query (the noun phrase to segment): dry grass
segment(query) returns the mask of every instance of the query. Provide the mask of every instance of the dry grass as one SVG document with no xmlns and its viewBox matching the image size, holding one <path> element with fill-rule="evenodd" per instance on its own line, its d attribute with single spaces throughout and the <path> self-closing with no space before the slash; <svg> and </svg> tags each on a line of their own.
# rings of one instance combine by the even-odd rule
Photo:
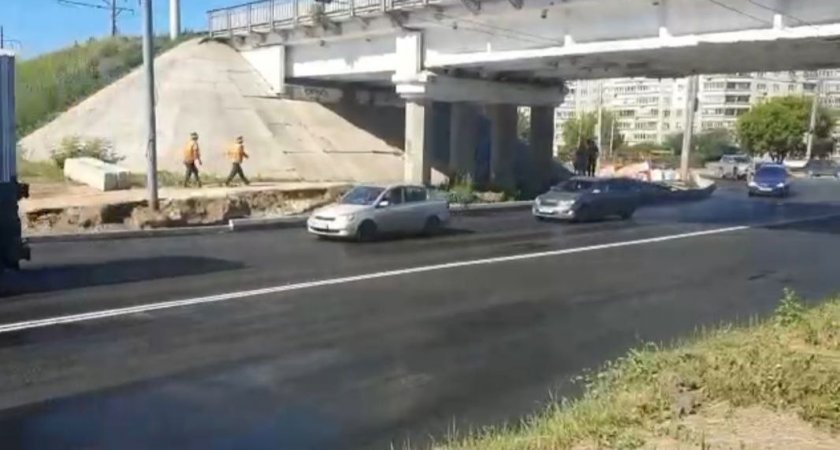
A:
<svg viewBox="0 0 840 450">
<path fill-rule="evenodd" d="M 439 445 L 438 449 L 487 450 L 542 450 L 592 448 L 661 448 L 655 442 L 664 438 L 685 443 L 693 448 L 712 448 L 695 433 L 680 433 L 684 413 L 703 417 L 711 405 L 725 403 L 737 411 L 753 408 L 773 414 L 783 414 L 813 426 L 824 434 L 840 431 L 840 300 L 834 299 L 808 311 L 793 293 L 787 292 L 772 320 L 743 328 L 724 328 L 705 333 L 694 341 L 669 349 L 660 349 L 654 346 L 632 351 L 597 374 L 582 379 L 587 385 L 586 394 L 579 400 L 571 402 L 561 401 L 516 426 L 485 430 Z"/>
</svg>

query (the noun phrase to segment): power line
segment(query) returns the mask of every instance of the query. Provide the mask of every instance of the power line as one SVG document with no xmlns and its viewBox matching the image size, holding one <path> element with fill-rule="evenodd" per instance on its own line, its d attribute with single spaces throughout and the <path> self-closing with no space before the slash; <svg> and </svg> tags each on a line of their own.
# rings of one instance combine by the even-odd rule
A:
<svg viewBox="0 0 840 450">
<path fill-rule="evenodd" d="M 747 0 L 752 4 L 763 9 L 788 17 L 797 21 L 805 25 L 815 27 L 815 25 L 797 17 L 785 12 L 767 5 L 758 2 L 754 0 Z"/>
<path fill-rule="evenodd" d="M 134 9 L 117 5 L 117 0 L 100 0 L 97 2 L 84 1 L 78 0 L 55 0 L 60 4 L 68 6 L 74 6 L 92 9 L 107 10 L 110 14 L 110 31 L 112 37 L 118 35 L 117 20 L 121 13 L 127 13 L 134 14 Z"/>
<path fill-rule="evenodd" d="M 740 10 L 736 8 L 722 2 L 718 0 L 706 0 L 711 3 L 728 10 L 762 23 L 767 24 L 772 26 L 772 22 L 766 20 Z"/>
</svg>

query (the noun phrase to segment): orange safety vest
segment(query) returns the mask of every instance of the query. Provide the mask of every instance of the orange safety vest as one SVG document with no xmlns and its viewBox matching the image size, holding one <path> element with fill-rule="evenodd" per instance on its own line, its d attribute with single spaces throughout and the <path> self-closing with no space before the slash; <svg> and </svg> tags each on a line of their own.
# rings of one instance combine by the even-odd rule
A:
<svg viewBox="0 0 840 450">
<path fill-rule="evenodd" d="M 197 141 L 191 140 L 185 148 L 184 153 L 184 163 L 193 163 L 201 158 L 200 153 L 200 149 Z"/>
<path fill-rule="evenodd" d="M 243 159 L 247 158 L 249 157 L 244 148 L 244 144 L 236 144 L 232 146 L 228 152 L 228 156 L 231 162 L 236 163 L 242 163 Z"/>
</svg>

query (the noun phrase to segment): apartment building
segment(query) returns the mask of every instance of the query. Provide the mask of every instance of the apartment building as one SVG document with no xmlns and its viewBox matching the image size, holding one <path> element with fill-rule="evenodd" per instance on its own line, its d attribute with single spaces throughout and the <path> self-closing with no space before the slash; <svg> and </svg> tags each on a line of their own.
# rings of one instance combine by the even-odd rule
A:
<svg viewBox="0 0 840 450">
<path fill-rule="evenodd" d="M 662 143 L 671 134 L 683 131 L 687 83 L 685 79 L 668 79 L 624 78 L 626 79 L 586 80 L 570 83 L 568 95 L 565 102 L 556 109 L 556 146 L 562 145 L 562 124 L 574 114 L 597 111 L 600 106 L 616 115 L 616 130 L 624 136 L 625 143 L 634 144 L 649 142 Z M 771 73 L 767 72 L 757 73 L 701 76 L 698 95 L 698 109 L 695 119 L 695 131 L 723 128 L 734 130 L 738 117 L 749 110 L 751 106 L 769 97 L 788 95 L 813 95 L 819 90 L 820 103 L 830 108 L 840 109 L 840 69 Z"/>
</svg>

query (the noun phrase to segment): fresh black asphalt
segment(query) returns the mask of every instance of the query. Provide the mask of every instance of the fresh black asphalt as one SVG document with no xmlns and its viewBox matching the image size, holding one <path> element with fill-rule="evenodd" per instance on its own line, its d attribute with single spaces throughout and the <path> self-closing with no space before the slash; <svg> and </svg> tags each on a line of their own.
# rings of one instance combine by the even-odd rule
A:
<svg viewBox="0 0 840 450">
<path fill-rule="evenodd" d="M 39 244 L 33 247 L 35 259 L 24 272 L 4 277 L 0 289 L 0 325 L 66 315 L 451 262 L 593 246 L 750 224 L 751 229 L 666 241 L 372 279 L 10 333 L 0 334 L 0 433 L 2 448 L 41 449 L 101 448 L 110 449 L 311 449 L 384 448 L 410 440 L 422 447 L 455 427 L 459 430 L 518 419 L 537 410 L 552 395 L 575 395 L 570 378 L 646 341 L 669 342 L 700 327 L 770 313 L 787 286 L 815 300 L 840 288 L 835 262 L 840 250 L 840 183 L 829 180 L 797 181 L 790 199 L 748 199 L 742 185 L 726 184 L 709 200 L 641 209 L 633 220 L 574 225 L 538 223 L 525 212 L 489 213 L 456 219 L 446 236 L 391 240 L 364 245 L 315 240 L 300 230 L 272 230 L 205 236 Z"/>
</svg>

